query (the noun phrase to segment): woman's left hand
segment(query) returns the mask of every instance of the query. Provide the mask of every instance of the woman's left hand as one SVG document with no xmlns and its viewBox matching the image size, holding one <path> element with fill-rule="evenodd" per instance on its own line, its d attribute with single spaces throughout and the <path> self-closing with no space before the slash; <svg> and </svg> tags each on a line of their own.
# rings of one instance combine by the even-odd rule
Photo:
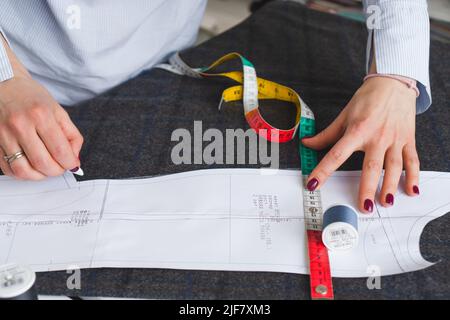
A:
<svg viewBox="0 0 450 320">
<path fill-rule="evenodd" d="M 414 196 L 419 194 L 419 161 L 416 149 L 415 138 L 416 93 L 398 80 L 381 77 L 375 77 L 366 80 L 333 123 L 314 137 L 303 138 L 302 142 L 305 146 L 317 150 L 335 144 L 309 176 L 307 188 L 313 190 L 320 188 L 331 174 L 335 171 L 356 151 L 364 151 L 365 153 L 359 189 L 359 196 L 358 207 L 363 212 L 373 212 L 375 196 L 384 165 L 385 172 L 379 200 L 383 206 L 392 206 L 403 168 L 406 170 L 405 190 L 408 195 Z"/>
</svg>

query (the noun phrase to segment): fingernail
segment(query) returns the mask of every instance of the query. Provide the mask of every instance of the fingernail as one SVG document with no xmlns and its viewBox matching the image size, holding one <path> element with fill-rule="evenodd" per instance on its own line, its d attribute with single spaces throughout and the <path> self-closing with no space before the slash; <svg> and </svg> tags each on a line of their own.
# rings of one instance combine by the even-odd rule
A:
<svg viewBox="0 0 450 320">
<path fill-rule="evenodd" d="M 389 193 L 386 196 L 386 203 L 392 206 L 394 205 L 394 198 L 393 194 Z"/>
<path fill-rule="evenodd" d="M 73 173 L 77 172 L 77 171 L 81 168 L 77 167 L 71 170 L 69 170 Z"/>
<path fill-rule="evenodd" d="M 414 185 L 413 188 L 413 192 L 417 195 L 421 194 L 420 193 L 419 188 L 417 185 Z"/>
<path fill-rule="evenodd" d="M 307 184 L 307 189 L 310 191 L 314 191 L 317 187 L 319 183 L 318 179 L 314 178 L 310 180 Z"/>
<path fill-rule="evenodd" d="M 373 211 L 373 201 L 369 199 L 366 199 L 364 202 L 364 209 L 369 212 L 372 213 Z"/>
</svg>

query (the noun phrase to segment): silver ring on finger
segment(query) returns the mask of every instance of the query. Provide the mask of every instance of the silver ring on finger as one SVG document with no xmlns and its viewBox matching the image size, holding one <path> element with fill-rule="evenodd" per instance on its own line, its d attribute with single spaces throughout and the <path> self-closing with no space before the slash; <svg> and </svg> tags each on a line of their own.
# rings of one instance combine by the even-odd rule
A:
<svg viewBox="0 0 450 320">
<path fill-rule="evenodd" d="M 6 162 L 11 166 L 12 163 L 17 160 L 21 158 L 26 156 L 24 152 L 22 150 L 11 155 L 7 155 L 3 157 Z"/>
</svg>

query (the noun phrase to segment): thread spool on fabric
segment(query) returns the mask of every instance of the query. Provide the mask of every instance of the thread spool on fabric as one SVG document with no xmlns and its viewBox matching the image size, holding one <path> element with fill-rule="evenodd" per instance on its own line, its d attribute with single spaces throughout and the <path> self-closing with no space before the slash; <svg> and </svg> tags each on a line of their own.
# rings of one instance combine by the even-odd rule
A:
<svg viewBox="0 0 450 320">
<path fill-rule="evenodd" d="M 358 230 L 358 215 L 354 209 L 345 205 L 337 205 L 329 208 L 324 212 L 323 219 L 322 241 L 329 250 L 334 251 L 350 250 L 356 247 L 359 239 Z"/>
<path fill-rule="evenodd" d="M 0 300 L 38 300 L 37 294 L 34 286 L 36 277 L 35 273 L 29 268 L 24 266 L 16 265 L 7 265 L 5 266 L 0 266 Z"/>
</svg>

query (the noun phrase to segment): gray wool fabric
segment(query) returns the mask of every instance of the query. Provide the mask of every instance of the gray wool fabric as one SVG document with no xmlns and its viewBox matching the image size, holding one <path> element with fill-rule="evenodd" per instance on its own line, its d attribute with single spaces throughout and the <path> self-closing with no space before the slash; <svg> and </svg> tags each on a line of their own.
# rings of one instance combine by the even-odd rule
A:
<svg viewBox="0 0 450 320">
<path fill-rule="evenodd" d="M 177 76 L 162 70 L 152 70 L 86 103 L 68 109 L 70 115 L 85 137 L 85 143 L 81 156 L 82 166 L 86 173 L 84 179 L 119 178 L 160 175 L 207 168 L 244 166 L 173 165 L 171 161 L 171 149 L 177 143 L 171 142 L 171 133 L 178 128 L 186 128 L 192 132 L 194 120 L 202 120 L 204 129 L 249 128 L 244 118 L 241 102 L 226 104 L 219 113 L 217 108 L 222 90 L 230 85 L 230 81 L 195 79 Z M 206 43 L 182 53 L 182 57 L 193 66 L 207 65 L 224 54 L 233 51 L 239 52 L 254 63 L 259 76 L 293 87 L 316 113 L 318 130 L 324 129 L 340 112 L 361 84 L 364 74 L 365 48 L 367 33 L 363 24 L 332 15 L 312 11 L 296 3 L 279 1 L 269 4 L 240 25 Z M 81 271 L 81 290 L 68 290 L 66 284 L 68 274 L 64 272 L 39 273 L 37 279 L 37 288 L 40 294 L 56 294 L 168 299 L 309 299 L 309 277 L 304 275 L 262 272 L 232 272 L 143 269 L 93 269 Z M 448 298 L 450 294 L 450 238 L 448 230 L 450 223 L 448 215 L 429 223 L 421 239 L 421 251 L 428 260 L 440 262 L 426 270 L 381 278 L 382 290 L 368 290 L 365 279 L 334 279 L 336 299 L 413 299 Z M 431 48 L 431 84 L 434 104 L 426 113 L 417 117 L 417 144 L 423 170 L 450 171 L 450 117 L 449 113 L 450 71 L 450 45 L 432 41 Z M 290 106 L 273 108 L 271 103 L 263 103 L 262 113 L 274 124 L 285 127 L 292 123 L 295 113 Z M 298 138 L 280 146 L 280 167 L 285 168 L 299 168 Z M 360 170 L 363 157 L 358 152 L 340 170 Z M 240 65 L 230 63 L 235 69 Z"/>
</svg>

